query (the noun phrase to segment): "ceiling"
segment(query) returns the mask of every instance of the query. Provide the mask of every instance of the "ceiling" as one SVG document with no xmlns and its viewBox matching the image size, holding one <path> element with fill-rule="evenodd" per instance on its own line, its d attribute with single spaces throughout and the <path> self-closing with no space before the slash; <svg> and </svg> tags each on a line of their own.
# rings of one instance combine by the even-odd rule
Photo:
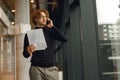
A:
<svg viewBox="0 0 120 80">
<path fill-rule="evenodd" d="M 31 3 L 30 4 L 30 12 L 32 12 L 35 8 L 39 8 L 41 4 L 49 4 L 47 5 L 51 4 L 50 5 L 52 4 L 54 6 L 53 9 L 56 5 L 57 0 L 32 0 L 33 1 L 35 2 Z M 7 10 L 11 10 L 10 11 L 15 9 L 15 0 L 0 0 L 2 1 L 6 4 L 4 5 L 9 9 Z M 15 16 L 14 12 L 13 14 L 12 12 L 13 16 Z M 31 1 L 31 0 L 30 0 L 30 1 Z"/>
<path fill-rule="evenodd" d="M 3 2 L 7 5 L 5 6 L 12 10 L 13 9 L 15 9 L 15 0 L 3 0 Z"/>
<path fill-rule="evenodd" d="M 30 3 L 30 9 L 35 7 L 32 5 L 36 5 L 37 8 L 39 8 L 40 4 L 49 4 L 47 5 L 52 4 L 56 4 L 57 0 L 29 0 L 31 1 L 35 1 L 32 3 Z M 1 0 L 6 4 L 6 8 L 7 7 L 11 10 L 15 9 L 15 0 Z"/>
</svg>

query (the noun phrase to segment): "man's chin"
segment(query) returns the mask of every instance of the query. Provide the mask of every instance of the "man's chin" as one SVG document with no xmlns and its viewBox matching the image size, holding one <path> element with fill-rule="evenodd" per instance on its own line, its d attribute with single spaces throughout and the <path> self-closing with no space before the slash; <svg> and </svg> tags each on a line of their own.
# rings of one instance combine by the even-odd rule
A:
<svg viewBox="0 0 120 80">
<path fill-rule="evenodd" d="M 44 27 L 46 24 L 47 23 L 43 23 Z"/>
<path fill-rule="evenodd" d="M 41 24 L 42 26 L 46 26 L 46 24 Z"/>
</svg>

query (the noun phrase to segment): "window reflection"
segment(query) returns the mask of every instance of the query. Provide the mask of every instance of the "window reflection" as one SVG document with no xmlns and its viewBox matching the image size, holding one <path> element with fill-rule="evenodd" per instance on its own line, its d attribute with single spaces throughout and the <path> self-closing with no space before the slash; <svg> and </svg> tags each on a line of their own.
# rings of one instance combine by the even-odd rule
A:
<svg viewBox="0 0 120 80">
<path fill-rule="evenodd" d="M 120 10 L 119 6 L 120 2 L 119 0 L 96 0 L 97 10 L 98 23 L 99 35 L 99 43 L 100 53 L 99 55 L 100 66 L 101 80 L 120 80 L 120 17 L 119 13 L 120 15 Z"/>
</svg>

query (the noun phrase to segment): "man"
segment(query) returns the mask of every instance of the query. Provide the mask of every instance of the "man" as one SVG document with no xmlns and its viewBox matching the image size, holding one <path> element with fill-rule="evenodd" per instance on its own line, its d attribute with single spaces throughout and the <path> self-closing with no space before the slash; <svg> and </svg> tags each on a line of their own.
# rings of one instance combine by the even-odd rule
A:
<svg viewBox="0 0 120 80">
<path fill-rule="evenodd" d="M 35 29 L 43 29 L 43 31 L 47 45 L 47 48 L 44 50 L 35 50 L 36 48 L 33 44 L 29 44 L 29 42 L 27 34 L 25 35 L 24 42 L 24 47 L 23 54 L 25 58 L 27 58 L 31 55 L 32 56 L 31 61 L 31 65 L 29 73 L 30 73 L 30 80 L 58 80 L 58 69 L 55 65 L 56 45 L 55 47 L 56 43 L 56 40 L 63 42 L 62 43 L 67 41 L 66 39 L 53 24 L 53 21 L 49 18 L 49 14 L 48 11 L 44 10 L 37 10 L 33 13 L 32 18 L 33 24 L 35 25 Z"/>
</svg>

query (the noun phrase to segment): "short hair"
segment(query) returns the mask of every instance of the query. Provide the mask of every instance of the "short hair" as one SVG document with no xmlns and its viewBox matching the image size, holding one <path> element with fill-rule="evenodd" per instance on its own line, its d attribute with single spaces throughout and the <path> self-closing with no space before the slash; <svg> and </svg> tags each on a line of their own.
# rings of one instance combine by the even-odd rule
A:
<svg viewBox="0 0 120 80">
<path fill-rule="evenodd" d="M 41 12 L 44 12 L 45 13 L 47 18 L 49 18 L 49 12 L 47 10 L 41 9 L 43 10 L 35 10 L 32 14 L 32 20 L 33 24 L 37 25 L 35 24 L 37 24 L 36 19 L 41 17 Z"/>
</svg>

